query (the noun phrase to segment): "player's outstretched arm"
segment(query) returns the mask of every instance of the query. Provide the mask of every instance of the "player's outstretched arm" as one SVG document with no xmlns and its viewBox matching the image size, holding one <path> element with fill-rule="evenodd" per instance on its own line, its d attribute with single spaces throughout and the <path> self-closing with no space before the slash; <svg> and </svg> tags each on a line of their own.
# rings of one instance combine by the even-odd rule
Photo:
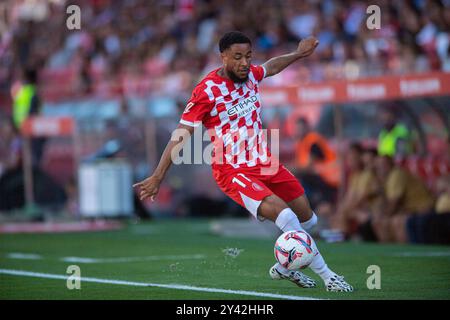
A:
<svg viewBox="0 0 450 320">
<path fill-rule="evenodd" d="M 162 155 L 157 167 L 151 176 L 133 185 L 133 187 L 139 187 L 140 191 L 139 196 L 141 201 L 149 197 L 153 201 L 159 190 L 159 187 L 172 163 L 172 156 L 177 155 L 184 144 L 194 131 L 194 127 L 189 126 L 181 124 L 179 124 L 176 130 L 172 134 L 172 138 L 168 143 Z M 174 137 L 178 137 L 175 140 Z M 174 133 L 178 133 L 175 135 Z"/>
<path fill-rule="evenodd" d="M 312 36 L 307 38 L 300 41 L 296 51 L 280 56 L 272 58 L 263 64 L 266 71 L 266 77 L 272 76 L 279 73 L 292 63 L 300 59 L 308 56 L 312 54 L 317 46 L 318 46 L 319 42 L 315 37 Z"/>
</svg>

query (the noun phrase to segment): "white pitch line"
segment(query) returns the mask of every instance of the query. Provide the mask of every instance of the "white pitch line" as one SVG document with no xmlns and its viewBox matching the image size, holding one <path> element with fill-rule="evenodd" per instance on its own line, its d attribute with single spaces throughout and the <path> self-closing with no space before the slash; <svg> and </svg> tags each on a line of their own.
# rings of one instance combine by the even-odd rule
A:
<svg viewBox="0 0 450 320">
<path fill-rule="evenodd" d="M 153 283 L 135 282 L 119 280 L 104 279 L 88 277 L 81 277 L 81 282 L 88 282 L 108 284 L 119 285 L 142 287 L 155 287 L 159 288 L 181 290 L 205 292 L 230 294 L 250 296 L 279 299 L 296 300 L 320 300 L 315 298 L 289 295 L 275 294 L 262 292 L 239 290 L 235 290 L 216 288 L 199 287 L 179 284 L 161 284 Z M 42 278 L 48 279 L 67 280 L 69 276 L 63 275 L 42 273 L 8 269 L 0 269 L 0 274 Z"/>
<path fill-rule="evenodd" d="M 102 258 L 78 257 L 63 257 L 58 259 L 63 262 L 80 263 L 92 264 L 99 263 L 124 263 L 146 261 L 174 260 L 205 259 L 207 255 L 201 254 L 193 254 L 189 255 L 163 255 L 155 256 L 133 257 Z M 6 255 L 6 257 L 10 259 L 33 260 L 41 260 L 45 259 L 42 255 L 31 253 L 17 253 L 13 252 Z"/>
<path fill-rule="evenodd" d="M 16 259 L 33 260 L 38 260 L 42 259 L 42 256 L 37 254 L 18 253 L 17 253 L 10 253 L 6 256 L 9 258 L 12 259 Z"/>
<path fill-rule="evenodd" d="M 85 264 L 94 263 L 124 263 L 131 262 L 148 261 L 171 260 L 183 260 L 198 259 L 202 259 L 206 258 L 206 255 L 200 254 L 195 254 L 191 255 L 171 255 L 157 256 L 135 257 L 128 257 L 106 258 L 99 258 L 77 257 L 64 257 L 59 260 L 66 262 L 81 263 L 87 263 Z"/>
<path fill-rule="evenodd" d="M 450 252 L 449 251 L 445 251 L 443 252 L 405 252 L 394 254 L 394 256 L 405 257 L 446 257 L 450 256 Z"/>
</svg>

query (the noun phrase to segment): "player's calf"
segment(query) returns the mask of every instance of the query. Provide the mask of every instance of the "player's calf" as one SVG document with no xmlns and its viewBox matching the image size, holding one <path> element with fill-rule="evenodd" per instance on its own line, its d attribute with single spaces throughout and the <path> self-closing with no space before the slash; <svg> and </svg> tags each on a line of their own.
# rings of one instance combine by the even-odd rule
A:
<svg viewBox="0 0 450 320">
<path fill-rule="evenodd" d="M 317 218 L 313 210 L 312 210 L 308 200 L 305 194 L 302 195 L 287 203 L 288 205 L 297 216 L 301 223 L 303 228 L 307 230 L 312 228 L 317 222 Z"/>
</svg>

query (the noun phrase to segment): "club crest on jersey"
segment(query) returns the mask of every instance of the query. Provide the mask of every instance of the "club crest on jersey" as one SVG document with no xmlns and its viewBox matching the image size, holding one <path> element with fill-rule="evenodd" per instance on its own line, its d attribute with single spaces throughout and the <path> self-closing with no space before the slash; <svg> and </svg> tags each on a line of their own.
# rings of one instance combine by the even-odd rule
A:
<svg viewBox="0 0 450 320">
<path fill-rule="evenodd" d="M 263 191 L 264 189 L 258 184 L 254 182 L 253 181 L 252 186 L 255 191 Z"/>
<path fill-rule="evenodd" d="M 228 109 L 227 112 L 229 116 L 237 115 L 239 117 L 245 116 L 247 114 L 252 111 L 257 109 L 256 105 L 255 104 L 258 100 L 257 96 L 255 95 L 254 95 L 242 101 Z"/>
<path fill-rule="evenodd" d="M 245 84 L 248 89 L 250 90 L 254 90 L 254 83 L 250 80 L 248 80 Z"/>
</svg>

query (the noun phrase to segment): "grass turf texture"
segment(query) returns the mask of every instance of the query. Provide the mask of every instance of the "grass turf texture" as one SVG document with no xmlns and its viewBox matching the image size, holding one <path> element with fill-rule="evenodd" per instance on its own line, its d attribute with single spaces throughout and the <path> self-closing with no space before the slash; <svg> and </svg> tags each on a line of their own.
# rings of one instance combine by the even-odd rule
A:
<svg viewBox="0 0 450 320">
<path fill-rule="evenodd" d="M 343 276 L 356 288 L 354 293 L 326 293 L 323 282 L 308 268 L 304 272 L 317 280 L 318 286 L 312 289 L 302 289 L 287 281 L 276 281 L 269 279 L 268 268 L 274 264 L 273 249 L 275 239 L 226 238 L 209 233 L 209 222 L 205 220 L 173 220 L 134 224 L 129 224 L 124 230 L 107 232 L 55 234 L 28 234 L 0 235 L 0 268 L 52 274 L 65 275 L 67 267 L 73 263 L 81 267 L 81 278 L 86 277 L 163 284 L 178 284 L 201 287 L 241 290 L 328 299 L 450 299 L 450 247 L 440 246 L 387 245 L 361 243 L 342 243 L 330 244 L 318 241 L 318 245 L 329 266 Z M 269 299 L 263 297 L 192 291 L 150 287 L 141 287 L 85 282 L 81 281 L 81 290 L 68 290 L 65 280 L 46 279 L 0 274 L 0 299 L 214 299 Z M 100 258 L 159 256 L 204 254 L 206 258 L 196 259 L 168 259 L 147 261 L 96 263 L 91 264 L 63 262 L 59 258 L 68 256 Z M 366 272 L 369 265 L 378 265 L 381 269 L 381 290 L 369 290 L 365 284 L 369 276 Z M 15 252 L 40 254 L 44 259 L 38 260 L 10 259 L 8 255 Z M 244 250 L 235 258 L 223 254 L 224 248 L 238 248 Z"/>
</svg>

